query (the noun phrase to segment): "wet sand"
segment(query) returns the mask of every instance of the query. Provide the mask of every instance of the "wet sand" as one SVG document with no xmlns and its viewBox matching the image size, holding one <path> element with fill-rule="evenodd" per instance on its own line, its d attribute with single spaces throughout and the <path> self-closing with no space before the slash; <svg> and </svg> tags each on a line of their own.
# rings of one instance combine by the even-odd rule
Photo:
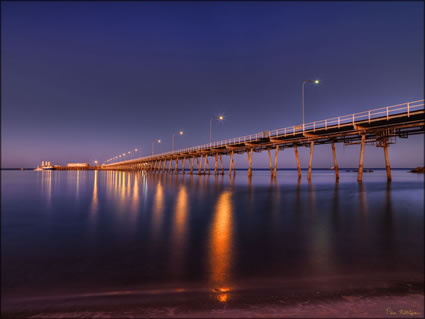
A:
<svg viewBox="0 0 425 319">
<path fill-rule="evenodd" d="M 297 281 L 290 281 L 270 289 L 270 283 L 264 283 L 264 287 L 260 285 L 256 288 L 249 287 L 243 288 L 173 288 L 107 291 L 92 293 L 78 293 L 72 295 L 3 299 L 3 318 L 157 318 L 170 317 L 193 318 L 280 317 L 295 318 L 309 317 L 314 318 L 358 317 L 369 318 L 424 318 L 424 283 L 420 280 L 410 282 L 385 279 L 376 280 L 364 278 L 347 278 L 347 286 L 340 290 L 340 281 L 345 278 L 329 278 L 325 279 L 301 282 Z"/>
</svg>

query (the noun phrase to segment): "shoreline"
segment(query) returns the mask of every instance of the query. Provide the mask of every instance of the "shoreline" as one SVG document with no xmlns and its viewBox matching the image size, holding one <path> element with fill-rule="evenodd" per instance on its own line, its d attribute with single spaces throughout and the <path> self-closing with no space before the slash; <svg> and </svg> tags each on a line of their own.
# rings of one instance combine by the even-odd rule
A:
<svg viewBox="0 0 425 319">
<path fill-rule="evenodd" d="M 2 318 L 87 318 L 91 317 L 104 318 L 141 318 L 186 317 L 208 318 L 215 317 L 395 317 L 399 316 L 424 317 L 424 283 L 421 277 L 411 281 L 390 279 L 391 276 L 376 279 L 360 276 L 345 278 L 322 278 L 318 280 L 289 280 L 274 287 L 256 284 L 241 288 L 181 287 L 161 287 L 154 289 L 128 289 L 92 292 L 83 292 L 66 295 L 57 295 L 23 298 L 2 298 Z M 347 282 L 342 290 L 340 282 Z"/>
</svg>

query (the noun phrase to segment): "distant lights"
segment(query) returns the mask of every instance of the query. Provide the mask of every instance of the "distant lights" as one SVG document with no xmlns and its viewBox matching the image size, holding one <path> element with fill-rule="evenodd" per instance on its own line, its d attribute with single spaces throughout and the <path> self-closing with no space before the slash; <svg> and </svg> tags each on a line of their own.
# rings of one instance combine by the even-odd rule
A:
<svg viewBox="0 0 425 319">
<path fill-rule="evenodd" d="M 319 83 L 319 80 L 315 80 L 314 83 L 317 84 Z"/>
</svg>

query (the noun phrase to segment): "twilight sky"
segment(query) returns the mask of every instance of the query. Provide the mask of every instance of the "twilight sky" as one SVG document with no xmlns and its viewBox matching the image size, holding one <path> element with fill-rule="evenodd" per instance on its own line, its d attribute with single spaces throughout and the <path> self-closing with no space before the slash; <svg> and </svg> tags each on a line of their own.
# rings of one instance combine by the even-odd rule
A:
<svg viewBox="0 0 425 319">
<path fill-rule="evenodd" d="M 34 167 L 45 159 L 55 164 L 101 161 L 138 147 L 144 156 L 151 154 L 152 142 L 160 137 L 162 144 L 154 146 L 157 152 L 171 151 L 171 135 L 182 128 L 186 134 L 175 138 L 176 148 L 180 148 L 209 143 L 209 119 L 222 112 L 227 119 L 213 128 L 213 141 L 294 125 L 301 122 L 301 82 L 307 79 L 320 79 L 320 86 L 306 86 L 305 102 L 306 122 L 347 114 L 424 98 L 424 2 L 419 2 L 103 2 L 1 2 L 2 72 L 1 167 Z M 422 135 L 400 140 L 389 148 L 391 167 L 405 167 L 424 166 L 424 139 Z M 356 167 L 359 159 L 359 147 L 337 145 L 337 155 L 340 167 Z M 329 144 L 315 147 L 313 167 L 328 167 L 333 164 Z M 365 167 L 384 167 L 383 149 L 367 145 L 365 156 Z M 279 167 L 295 167 L 294 152 L 285 149 L 279 157 Z M 254 167 L 268 167 L 266 152 L 254 154 Z M 246 154 L 236 156 L 236 167 L 247 167 Z M 308 149 L 300 148 L 301 164 L 307 166 Z"/>
</svg>

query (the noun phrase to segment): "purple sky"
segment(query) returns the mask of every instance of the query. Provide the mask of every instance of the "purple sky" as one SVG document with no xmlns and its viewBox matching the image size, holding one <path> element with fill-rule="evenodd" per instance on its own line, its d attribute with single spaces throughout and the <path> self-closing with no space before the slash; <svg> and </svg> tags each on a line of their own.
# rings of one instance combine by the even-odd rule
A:
<svg viewBox="0 0 425 319">
<path fill-rule="evenodd" d="M 55 163 L 100 161 L 138 147 L 144 156 L 151 153 L 152 141 L 161 138 L 163 143 L 155 148 L 159 152 L 171 151 L 171 135 L 181 129 L 185 131 L 184 137 L 175 137 L 176 148 L 209 143 L 209 119 L 222 112 L 227 120 L 214 126 L 213 141 L 294 125 L 301 122 L 301 82 L 307 79 L 320 79 L 320 86 L 306 86 L 305 105 L 307 122 L 415 100 L 424 98 L 424 2 L 188 2 L 2 2 L 2 167 L 34 167 L 44 159 Z M 396 141 L 389 150 L 392 167 L 412 167 L 424 164 L 424 140 L 422 135 Z M 338 145 L 337 152 L 340 167 L 356 167 L 359 159 L 359 147 Z M 383 149 L 368 145 L 365 155 L 366 167 L 384 167 Z M 330 145 L 315 148 L 313 167 L 328 167 L 332 165 Z M 279 167 L 295 167 L 293 151 L 286 150 L 279 156 Z M 253 167 L 268 167 L 267 153 L 255 153 Z M 235 167 L 247 167 L 246 155 L 237 155 Z M 301 164 L 306 167 L 308 149 L 300 148 Z"/>
</svg>

